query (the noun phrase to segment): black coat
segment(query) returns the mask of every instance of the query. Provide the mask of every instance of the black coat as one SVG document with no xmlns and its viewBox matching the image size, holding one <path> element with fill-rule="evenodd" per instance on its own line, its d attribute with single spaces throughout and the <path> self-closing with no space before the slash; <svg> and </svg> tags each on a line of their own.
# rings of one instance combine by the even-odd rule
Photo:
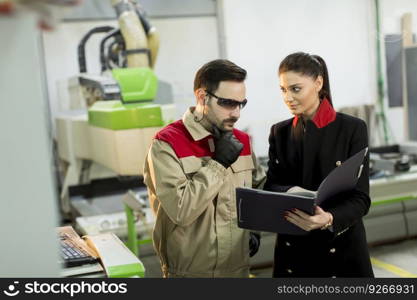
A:
<svg viewBox="0 0 417 300">
<path fill-rule="evenodd" d="M 334 218 L 332 230 L 313 230 L 304 236 L 295 236 L 281 234 L 277 235 L 273 277 L 373 277 L 373 273 L 368 250 L 362 217 L 367 214 L 370 206 L 369 189 L 369 154 L 365 159 L 363 171 L 355 190 L 337 196 L 324 202 L 321 207 L 332 214 Z M 320 128 L 311 120 L 306 122 L 301 144 L 295 141 L 293 137 L 296 126 L 293 118 L 276 124 L 272 126 L 269 140 L 269 167 L 265 189 L 269 190 L 286 189 L 291 186 L 297 185 L 310 190 L 317 190 L 322 180 L 339 164 L 368 145 L 367 130 L 366 124 L 362 120 L 337 112 L 335 120 Z"/>
</svg>

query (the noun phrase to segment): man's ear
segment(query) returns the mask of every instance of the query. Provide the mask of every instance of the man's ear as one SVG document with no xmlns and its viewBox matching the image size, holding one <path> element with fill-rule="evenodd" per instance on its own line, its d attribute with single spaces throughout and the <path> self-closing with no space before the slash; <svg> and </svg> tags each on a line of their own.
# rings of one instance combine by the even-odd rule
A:
<svg viewBox="0 0 417 300">
<path fill-rule="evenodd" d="M 194 91 L 198 106 L 199 105 L 204 106 L 206 103 L 206 94 L 205 89 L 201 88 L 198 89 Z"/>
</svg>

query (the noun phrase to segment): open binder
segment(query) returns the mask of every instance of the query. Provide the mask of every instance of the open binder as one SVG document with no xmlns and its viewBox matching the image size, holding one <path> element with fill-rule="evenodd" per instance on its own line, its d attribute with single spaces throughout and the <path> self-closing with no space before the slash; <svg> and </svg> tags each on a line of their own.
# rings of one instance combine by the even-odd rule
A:
<svg viewBox="0 0 417 300">
<path fill-rule="evenodd" d="M 314 215 L 315 206 L 320 204 L 337 194 L 354 189 L 362 172 L 363 162 L 369 148 L 364 148 L 330 172 L 320 185 L 317 192 L 283 193 L 273 192 L 247 188 L 236 188 L 236 198 L 238 221 L 238 226 L 241 228 L 259 231 L 264 231 L 296 235 L 301 235 L 309 233 L 289 222 L 284 217 L 284 213 L 294 208 L 301 210 L 311 215 Z"/>
</svg>

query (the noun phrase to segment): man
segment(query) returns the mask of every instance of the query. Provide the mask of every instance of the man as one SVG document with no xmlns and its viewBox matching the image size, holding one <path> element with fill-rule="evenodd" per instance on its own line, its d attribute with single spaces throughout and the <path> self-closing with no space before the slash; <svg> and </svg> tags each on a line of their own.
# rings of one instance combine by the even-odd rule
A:
<svg viewBox="0 0 417 300">
<path fill-rule="evenodd" d="M 259 246 L 259 237 L 237 227 L 235 188 L 244 186 L 262 188 L 265 178 L 264 172 L 258 164 L 252 151 L 249 136 L 244 132 L 234 129 L 234 125 L 240 116 L 240 111 L 247 103 L 245 83 L 246 71 L 228 60 L 215 60 L 206 64 L 197 72 L 194 83 L 194 91 L 197 103 L 197 107 L 192 107 L 184 114 L 183 119 L 170 124 L 157 133 L 151 146 L 146 160 L 144 172 L 144 181 L 147 186 L 152 209 L 157 216 L 153 234 L 154 247 L 160 258 L 164 277 L 248 277 L 250 244 L 253 255 Z"/>
</svg>

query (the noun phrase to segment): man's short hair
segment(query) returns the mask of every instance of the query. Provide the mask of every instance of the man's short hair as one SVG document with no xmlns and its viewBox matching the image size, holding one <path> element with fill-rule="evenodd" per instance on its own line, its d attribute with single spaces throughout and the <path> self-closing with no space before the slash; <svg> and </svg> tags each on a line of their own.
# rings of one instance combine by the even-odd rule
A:
<svg viewBox="0 0 417 300">
<path fill-rule="evenodd" d="M 197 71 L 194 82 L 194 91 L 200 88 L 203 88 L 211 92 L 215 92 L 218 88 L 220 81 L 230 81 L 243 82 L 246 78 L 247 71 L 228 60 L 221 59 L 217 59 L 209 62 L 204 65 Z"/>
</svg>

